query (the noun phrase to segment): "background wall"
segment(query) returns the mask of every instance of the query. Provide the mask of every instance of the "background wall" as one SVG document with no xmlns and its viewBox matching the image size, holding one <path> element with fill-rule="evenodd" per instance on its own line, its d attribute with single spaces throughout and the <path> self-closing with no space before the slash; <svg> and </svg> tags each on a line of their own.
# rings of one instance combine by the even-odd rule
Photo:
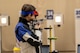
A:
<svg viewBox="0 0 80 53">
<path fill-rule="evenodd" d="M 60 27 L 55 26 L 55 34 L 58 38 L 56 41 L 56 49 L 58 49 L 60 51 L 75 51 L 75 37 L 74 22 L 74 12 L 75 8 L 79 8 L 80 6 L 79 7 L 80 3 L 80 0 L 46 0 L 48 1 L 44 0 L 0 0 L 0 13 L 2 14 L 6 14 L 10 16 L 10 26 L 6 27 L 2 27 L 2 47 L 3 51 L 12 51 L 12 50 L 15 45 L 15 41 L 16 43 L 15 38 L 14 30 L 16 23 L 17 25 L 19 14 L 19 12 L 23 4 L 27 3 L 32 4 L 36 7 L 37 7 L 37 9 L 39 13 L 40 17 L 39 15 L 39 18 L 46 18 L 43 16 L 45 16 L 47 8 L 48 9 L 53 9 L 54 11 L 54 13 L 62 13 L 64 16 L 64 24 Z M 46 43 L 46 37 L 48 37 L 43 35 L 43 39 L 44 37 L 43 42 L 45 45 Z"/>
</svg>

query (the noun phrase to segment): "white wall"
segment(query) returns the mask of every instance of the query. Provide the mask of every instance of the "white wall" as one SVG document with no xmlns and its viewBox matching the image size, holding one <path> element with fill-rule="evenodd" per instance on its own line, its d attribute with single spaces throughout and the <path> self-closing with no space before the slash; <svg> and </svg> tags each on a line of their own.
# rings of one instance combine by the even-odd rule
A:
<svg viewBox="0 0 80 53">
<path fill-rule="evenodd" d="M 75 18 L 75 32 L 76 44 L 76 53 L 77 53 L 78 44 L 80 44 L 80 18 Z"/>
<path fill-rule="evenodd" d="M 1 40 L 2 28 L 1 26 L 0 28 L 0 53 L 1 53 L 1 44 L 2 44 Z"/>
</svg>

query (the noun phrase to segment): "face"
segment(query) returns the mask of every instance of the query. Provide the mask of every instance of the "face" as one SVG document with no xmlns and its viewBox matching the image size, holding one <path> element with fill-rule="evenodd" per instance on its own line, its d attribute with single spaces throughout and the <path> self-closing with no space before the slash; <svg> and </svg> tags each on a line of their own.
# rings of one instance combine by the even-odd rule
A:
<svg viewBox="0 0 80 53">
<path fill-rule="evenodd" d="M 25 18 L 29 21 L 31 21 L 35 19 L 35 15 L 30 16 L 32 15 L 30 14 Z"/>
<path fill-rule="evenodd" d="M 30 16 L 30 20 L 34 20 L 35 19 L 35 15 L 31 15 L 33 16 Z"/>
</svg>

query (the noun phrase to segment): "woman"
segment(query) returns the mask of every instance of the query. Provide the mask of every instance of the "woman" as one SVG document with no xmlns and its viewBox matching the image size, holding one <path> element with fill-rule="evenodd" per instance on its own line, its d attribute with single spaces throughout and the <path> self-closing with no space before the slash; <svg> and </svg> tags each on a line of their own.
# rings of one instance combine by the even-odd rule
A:
<svg viewBox="0 0 80 53">
<path fill-rule="evenodd" d="M 24 4 L 22 7 L 21 13 L 21 17 L 19 18 L 19 22 L 17 24 L 15 28 L 15 31 L 16 37 L 19 42 L 19 44 L 21 48 L 21 53 L 39 53 L 38 47 L 40 44 L 39 37 L 36 35 L 35 34 L 32 29 L 32 26 L 33 28 L 31 21 L 32 23 L 32 19 L 33 21 L 37 15 L 38 17 L 38 14 L 35 7 L 32 5 L 28 4 Z M 36 24 L 37 28 L 39 28 L 38 24 L 37 26 Z"/>
</svg>

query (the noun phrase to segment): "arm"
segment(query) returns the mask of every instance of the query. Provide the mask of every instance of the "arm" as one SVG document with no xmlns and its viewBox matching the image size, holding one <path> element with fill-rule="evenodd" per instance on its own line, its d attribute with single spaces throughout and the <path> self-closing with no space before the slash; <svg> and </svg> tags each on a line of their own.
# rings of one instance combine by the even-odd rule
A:
<svg viewBox="0 0 80 53">
<path fill-rule="evenodd" d="M 35 34 L 31 34 L 30 31 L 29 31 L 26 29 L 22 27 L 20 27 L 19 30 L 19 35 L 21 35 L 24 40 L 33 46 L 39 46 L 40 45 L 40 41 L 32 37 L 32 35 L 33 35 Z M 38 36 L 37 35 L 37 37 L 38 37 Z"/>
</svg>

